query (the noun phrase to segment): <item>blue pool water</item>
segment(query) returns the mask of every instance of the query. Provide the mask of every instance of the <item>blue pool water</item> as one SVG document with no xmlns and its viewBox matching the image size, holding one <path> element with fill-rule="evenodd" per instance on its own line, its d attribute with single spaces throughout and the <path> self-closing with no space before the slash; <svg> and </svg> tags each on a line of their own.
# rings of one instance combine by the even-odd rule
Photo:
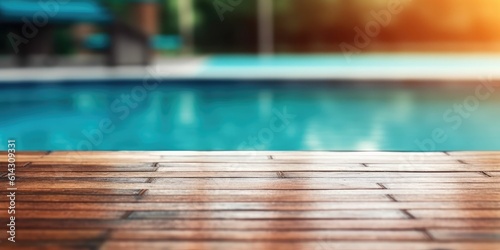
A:
<svg viewBox="0 0 500 250">
<path fill-rule="evenodd" d="M 6 149 L 8 139 L 16 139 L 18 149 L 24 150 L 374 150 L 421 151 L 448 150 L 500 150 L 500 88 L 496 84 L 486 85 L 479 82 L 442 83 L 422 82 L 403 83 L 359 82 L 265 82 L 203 81 L 199 82 L 175 81 L 164 82 L 158 86 L 153 86 L 130 81 L 95 82 L 4 84 L 0 86 L 0 143 L 0 150 Z"/>
</svg>

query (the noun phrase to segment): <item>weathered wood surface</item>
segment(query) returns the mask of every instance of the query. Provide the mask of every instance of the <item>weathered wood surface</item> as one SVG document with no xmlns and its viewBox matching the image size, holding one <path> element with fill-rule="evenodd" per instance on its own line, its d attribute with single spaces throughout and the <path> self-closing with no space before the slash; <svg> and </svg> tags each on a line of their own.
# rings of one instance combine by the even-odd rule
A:
<svg viewBox="0 0 500 250">
<path fill-rule="evenodd" d="M 352 152 L 26 152 L 17 154 L 16 190 L 16 243 L 8 243 L 6 232 L 0 239 L 0 249 L 290 249 L 324 250 L 333 249 L 500 249 L 500 152 L 442 152 L 428 153 Z M 8 221 L 7 175 L 6 156 L 0 159 L 2 182 L 0 192 L 0 224 L 5 225 Z"/>
</svg>

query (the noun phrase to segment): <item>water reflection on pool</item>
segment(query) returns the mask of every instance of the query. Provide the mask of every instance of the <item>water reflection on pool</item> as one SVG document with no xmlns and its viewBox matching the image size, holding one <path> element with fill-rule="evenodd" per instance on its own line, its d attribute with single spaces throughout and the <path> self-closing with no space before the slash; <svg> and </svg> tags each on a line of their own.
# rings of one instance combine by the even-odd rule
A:
<svg viewBox="0 0 500 250">
<path fill-rule="evenodd" d="M 0 86 L 1 96 L 0 141 L 16 138 L 19 150 L 256 150 L 387 150 L 410 151 L 455 150 L 500 150 L 500 92 L 497 85 L 479 82 L 442 84 L 418 83 L 405 84 L 317 82 L 218 82 L 214 81 L 194 82 L 165 82 L 159 86 L 145 86 L 140 82 L 127 82 L 52 84 L 21 84 Z M 7 143 L 2 143 L 0 149 L 5 150 Z"/>
</svg>

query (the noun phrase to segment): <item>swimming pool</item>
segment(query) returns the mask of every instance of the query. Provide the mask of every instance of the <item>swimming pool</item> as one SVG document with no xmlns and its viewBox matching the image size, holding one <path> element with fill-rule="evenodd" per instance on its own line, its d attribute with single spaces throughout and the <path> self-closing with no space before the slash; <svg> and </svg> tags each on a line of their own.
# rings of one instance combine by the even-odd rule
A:
<svg viewBox="0 0 500 250">
<path fill-rule="evenodd" d="M 111 81 L 21 83 L 1 84 L 0 133 L 0 150 L 6 150 L 7 139 L 16 139 L 18 150 L 372 150 L 403 151 L 500 150 L 500 92 L 496 83 L 480 82 L 396 82 L 324 81 L 252 81 L 208 80 L 202 81 L 174 80 L 162 81 L 159 85 L 131 80 L 109 80 Z"/>
</svg>

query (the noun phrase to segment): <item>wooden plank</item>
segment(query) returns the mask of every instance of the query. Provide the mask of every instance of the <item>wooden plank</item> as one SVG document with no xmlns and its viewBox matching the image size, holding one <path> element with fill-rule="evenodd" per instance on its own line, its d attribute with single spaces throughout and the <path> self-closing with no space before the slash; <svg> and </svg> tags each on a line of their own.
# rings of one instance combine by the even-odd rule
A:
<svg viewBox="0 0 500 250">
<path fill-rule="evenodd" d="M 469 229 L 473 228 L 492 229 L 500 229 L 500 220 L 484 219 L 466 219 L 460 220 L 438 219 L 366 219 L 354 220 L 350 219 L 296 220 L 221 220 L 199 219 L 195 220 L 175 219 L 149 219 L 121 220 L 94 220 L 88 219 L 84 220 L 64 219 L 60 220 L 54 219 L 32 219 L 30 220 L 19 220 L 19 227 L 27 229 L 39 228 L 50 229 L 109 229 L 132 230 L 245 230 L 411 230 L 424 228 L 431 229 Z"/>
<path fill-rule="evenodd" d="M 349 250 L 366 249 L 377 250 L 398 249 L 413 250 L 432 249 L 477 250 L 499 250 L 500 243 L 489 243 L 467 242 L 452 243 L 398 242 L 388 242 L 378 241 L 368 242 L 337 241 L 333 242 L 329 241 L 314 242 L 308 243 L 287 243 L 265 242 L 212 242 L 208 241 L 196 242 L 178 242 L 158 241 L 154 242 L 136 241 L 130 241 L 126 242 L 120 241 L 107 241 L 102 248 L 104 250 L 111 250 L 128 248 L 133 249 L 146 249 L 150 250 L 163 249 L 174 249 L 178 250 L 199 249 L 237 249 L 241 250 L 268 249 L 278 250 L 301 249 L 336 249 Z"/>
<path fill-rule="evenodd" d="M 472 165 L 475 163 L 479 163 L 477 164 L 491 162 L 496 162 L 500 160 L 500 155 L 487 156 L 475 155 L 473 156 L 452 156 L 451 158 L 458 161 L 467 163 L 468 164 Z"/>
<path fill-rule="evenodd" d="M 307 219 L 399 219 L 409 218 L 403 212 L 396 210 L 339 210 L 331 211 L 327 210 L 289 211 L 186 211 L 172 210 L 164 211 L 137 211 L 132 213 L 129 218 L 134 219 L 173 219 L 177 218 L 190 219 L 271 219 L 275 220 L 282 219 L 294 220 Z"/>
<path fill-rule="evenodd" d="M 64 241 L 66 242 L 35 241 L 37 242 L 18 242 L 14 243 L 8 242 L 0 242 L 0 248 L 3 250 L 15 250 L 19 249 L 26 250 L 94 250 L 101 244 L 89 241 L 81 242 L 73 242 L 75 243 Z"/>
<path fill-rule="evenodd" d="M 29 194 L 20 193 L 16 195 L 16 200 L 23 202 L 87 202 L 100 203 L 119 202 L 123 203 L 132 202 L 166 202 L 170 203 L 175 201 L 192 202 L 194 197 L 207 196 L 201 200 L 210 201 L 210 200 L 219 201 L 227 200 L 235 202 L 239 200 L 254 201 L 273 201 L 277 197 L 271 197 L 259 199 L 259 196 L 238 198 L 226 197 L 212 197 L 215 195 L 206 195 L 200 194 L 191 196 L 187 195 L 181 195 L 176 197 L 168 196 L 155 196 L 151 195 L 143 196 L 109 195 L 73 195 L 45 193 Z M 312 199 L 305 197 L 295 196 L 288 196 L 284 197 L 279 201 L 308 201 L 312 200 L 321 201 L 327 200 L 332 202 L 349 201 L 392 201 L 388 196 L 383 194 L 363 195 L 339 195 L 333 194 L 326 196 L 321 196 L 318 198 Z M 0 201 L 6 202 L 9 198 L 5 195 L 0 196 Z"/>
<path fill-rule="evenodd" d="M 485 165 L 496 165 L 500 164 L 500 159 L 496 158 L 475 159 L 473 159 L 461 158 L 459 160 L 467 164 L 472 167 L 475 167 Z M 497 168 L 494 170 L 491 171 L 497 171 L 500 169 L 498 168 Z"/>
<path fill-rule="evenodd" d="M 41 151 L 39 152 L 31 151 L 33 152 L 23 151 L 16 151 L 15 156 L 17 164 L 18 163 L 25 163 L 38 160 L 48 153 L 48 152 Z M 7 158 L 5 157 L 4 156 L 1 160 L 1 162 L 5 163 L 7 162 Z M 6 151 L 2 151 L 1 154 L 6 156 L 7 154 L 7 152 Z"/>
<path fill-rule="evenodd" d="M 111 167 L 123 169 L 130 168 L 144 167 L 153 168 L 155 167 L 154 163 L 149 163 L 139 162 L 133 163 L 129 162 L 125 163 L 115 162 L 103 161 L 105 162 L 95 162 L 73 163 L 75 162 L 69 163 L 52 163 L 32 162 L 28 167 L 32 169 L 34 168 L 38 170 L 46 168 L 57 167 L 72 168 L 85 167 L 92 171 L 100 168 L 107 167 Z"/>
<path fill-rule="evenodd" d="M 237 182 L 235 181 L 218 181 L 216 178 L 209 181 L 179 181 L 175 182 L 161 181 L 153 183 L 122 183 L 100 182 L 87 182 L 83 181 L 75 182 L 71 181 L 45 182 L 28 182 L 18 185 L 18 190 L 23 191 L 33 189 L 80 189 L 78 188 L 89 189 L 97 187 L 104 189 L 186 189 L 209 190 L 216 189 L 220 190 L 225 189 L 230 189 L 234 190 L 241 189 L 253 190 L 280 189 L 288 190 L 291 189 L 299 190 L 322 189 L 377 189 L 382 188 L 375 183 L 366 183 L 344 182 L 338 181 L 330 183 L 325 183 L 303 182 L 285 179 L 283 180 L 261 181 L 256 183 L 241 180 Z"/>
<path fill-rule="evenodd" d="M 54 154 L 46 155 L 39 159 L 37 159 L 37 162 L 42 163 L 50 162 L 51 163 L 80 163 L 84 162 L 88 163 L 93 162 L 111 162 L 115 163 L 138 162 L 211 162 L 215 163 L 222 162 L 231 162 L 236 163 L 241 162 L 266 163 L 270 161 L 266 155 L 258 156 L 253 156 L 249 157 L 228 155 L 228 156 L 211 157 L 201 156 L 170 156 L 166 157 L 158 155 L 138 154 L 104 154 L 100 155 L 90 154 L 86 154 L 82 152 L 77 152 L 77 153 L 61 155 L 62 154 Z"/>
<path fill-rule="evenodd" d="M 317 195 L 324 196 L 358 196 L 369 195 L 365 197 L 373 195 L 384 195 L 388 194 L 395 195 L 414 195 L 418 194 L 441 195 L 446 195 L 451 194 L 467 196 L 468 195 L 500 195 L 500 189 L 483 189 L 479 190 L 475 189 L 470 190 L 464 189 L 455 190 L 451 189 L 420 189 L 416 190 L 410 189 L 364 189 L 334 190 L 222 190 L 166 190 L 147 190 L 144 194 L 145 197 L 149 195 L 161 196 L 184 195 L 195 195 L 199 196 L 208 195 L 244 196 L 244 195 L 259 196 L 285 197 L 285 195 L 296 196 L 309 197 Z M 24 190 L 17 195 L 86 195 L 137 195 L 142 189 L 97 189 L 46 189 Z M 0 200 L 2 196 L 8 194 L 7 190 L 0 190 Z"/>
<path fill-rule="evenodd" d="M 76 241 L 74 240 L 82 241 L 103 240 L 106 236 L 106 230 L 70 230 L 72 231 L 64 230 L 59 230 L 55 229 L 47 230 L 41 230 L 23 229 L 19 230 L 16 236 L 19 242 L 32 241 Z"/>
<path fill-rule="evenodd" d="M 16 170 L 19 170 L 25 168 L 25 166 L 30 164 L 30 162 L 26 162 L 16 161 Z M 8 167 L 8 164 L 10 163 L 4 162 L 0 162 L 0 169 L 4 171 L 7 171 Z M 5 156 L 4 159 L 7 159 Z"/>
<path fill-rule="evenodd" d="M 471 165 L 492 164 L 496 164 L 500 163 L 500 153 L 498 152 L 451 152 L 450 155 L 452 158 Z"/>
<path fill-rule="evenodd" d="M 484 176 L 476 178 L 435 178 L 431 177 L 425 178 L 387 178 L 383 177 L 355 178 L 287 178 L 285 174 L 276 173 L 272 178 L 267 177 L 255 178 L 256 177 L 248 178 L 239 177 L 233 178 L 221 178 L 217 177 L 209 178 L 204 177 L 196 178 L 153 177 L 155 173 L 152 173 L 153 183 L 176 183 L 181 182 L 185 184 L 191 183 L 193 185 L 216 183 L 267 183 L 275 181 L 280 183 L 286 181 L 294 181 L 298 183 L 303 183 L 326 184 L 334 182 L 347 183 L 384 183 L 388 182 L 395 183 L 477 183 L 485 183 L 500 182 L 500 177 L 486 177 Z M 82 177 L 78 178 L 68 177 L 61 177 L 58 175 L 51 177 L 33 177 L 27 178 L 18 176 L 17 182 L 21 185 L 30 182 L 44 183 L 49 181 L 66 182 L 72 181 L 77 182 L 99 182 L 122 183 L 142 183 L 147 182 L 150 178 L 138 177 L 123 177 L 118 173 L 115 172 L 116 177 L 100 177 L 96 178 L 92 177 Z"/>
<path fill-rule="evenodd" d="M 61 172 L 69 171 L 72 172 L 87 172 L 89 171 L 96 172 L 152 172 L 157 169 L 151 163 L 119 164 L 114 164 L 110 163 L 102 164 L 95 163 L 87 164 L 49 164 L 31 163 L 29 167 L 18 169 L 17 172 L 36 172 L 40 171 L 47 172 L 53 172 L 53 176 L 57 176 Z"/>
<path fill-rule="evenodd" d="M 201 231 L 185 230 L 181 231 L 165 230 L 146 230 L 142 231 L 130 230 L 118 230 L 111 233 L 110 240 L 129 240 L 152 241 L 156 240 L 169 241 L 199 241 L 201 240 L 210 241 L 283 241 L 287 242 L 294 241 L 313 241 L 336 240 L 395 240 L 399 241 L 422 240 L 426 240 L 426 236 L 422 232 L 402 230 L 397 231 L 377 230 L 369 230 L 361 231 L 351 230 L 291 231 L 252 231 L 251 233 L 238 231 L 220 230 Z"/>
<path fill-rule="evenodd" d="M 453 157 L 454 158 L 500 158 L 500 153 L 497 151 L 469 151 L 465 152 L 448 152 L 449 156 Z"/>
<path fill-rule="evenodd" d="M 135 154 L 120 154 L 114 153 L 104 154 L 100 156 L 93 156 L 88 154 L 84 152 L 76 152 L 67 154 L 59 153 L 53 153 L 46 155 L 39 159 L 37 159 L 37 162 L 42 163 L 72 163 L 93 162 L 100 163 L 109 162 L 116 163 L 139 162 L 154 162 L 160 160 L 162 156 L 158 156 Z"/>
<path fill-rule="evenodd" d="M 255 164 L 243 163 L 239 164 L 223 163 L 160 163 L 158 171 L 194 171 L 198 172 L 209 171 L 228 171 L 232 172 L 265 171 L 294 171 L 305 172 L 328 171 L 357 172 L 438 172 L 465 172 L 494 171 L 499 169 L 499 165 L 484 165 L 472 167 L 465 164 L 417 164 L 413 165 L 401 164 L 367 164 L 368 167 L 358 164 L 309 164 L 305 163 L 291 164 Z"/>
<path fill-rule="evenodd" d="M 140 197 L 136 195 L 131 195 L 97 194 L 86 195 L 84 194 L 75 194 L 72 192 L 68 192 L 71 194 L 58 194 L 46 193 L 30 194 L 20 193 L 16 194 L 16 200 L 23 202 L 34 202 L 32 201 L 41 202 L 52 202 L 50 203 L 59 202 L 93 202 L 97 203 L 102 202 L 134 202 L 139 201 Z M 9 198 L 4 195 L 0 196 L 0 201 L 8 201 Z"/>
<path fill-rule="evenodd" d="M 408 155 L 397 157 L 386 156 L 378 155 L 361 155 L 357 157 L 353 157 L 350 155 L 339 155 L 334 157 L 321 155 L 317 156 L 295 156 L 292 154 L 287 155 L 273 155 L 272 162 L 277 163 L 305 163 L 309 164 L 328 163 L 356 163 L 375 164 L 380 163 L 384 164 L 388 163 L 399 164 L 423 164 L 427 163 L 432 164 L 444 164 L 442 163 L 455 164 L 459 162 L 452 157 L 446 156 L 447 155 L 439 156 L 427 156 L 415 159 Z"/>
<path fill-rule="evenodd" d="M 217 204 L 211 204 L 211 202 L 218 202 L 218 198 L 213 201 L 206 201 L 201 197 L 195 197 L 193 196 L 178 202 L 174 197 L 171 203 L 188 203 L 190 198 L 193 203 L 202 203 L 198 205 L 192 204 L 177 205 L 164 202 L 158 202 L 122 203 L 118 202 L 112 203 L 94 203 L 88 202 L 84 203 L 70 202 L 47 203 L 41 202 L 22 202 L 16 205 L 16 208 L 21 209 L 34 210 L 32 209 L 45 210 L 63 209 L 70 210 L 83 210 L 114 211 L 150 211 L 173 210 L 177 208 L 190 206 L 197 207 L 201 210 L 209 209 L 212 207 L 217 207 Z M 500 209 L 500 202 L 470 202 L 464 203 L 457 201 L 453 202 L 331 202 L 324 204 L 314 204 L 322 209 L 339 210 L 383 210 L 412 209 L 452 210 L 463 209 Z M 268 209 L 282 207 L 288 207 L 298 209 L 303 206 L 297 204 L 278 204 L 274 205 L 269 205 Z M 0 208 L 6 209 L 7 204 L 0 204 Z M 220 202 L 231 202 L 229 199 Z M 305 205 L 306 208 L 312 205 Z M 262 206 L 262 204 L 256 206 Z"/>
<path fill-rule="evenodd" d="M 500 195 L 500 189 L 479 190 L 473 190 L 461 189 L 457 190 L 449 189 L 375 189 L 353 190 L 224 190 L 211 190 L 210 191 L 204 190 L 148 190 L 144 195 L 218 195 L 239 196 L 248 195 L 263 196 L 284 197 L 288 195 L 307 197 L 329 195 L 350 195 L 354 196 L 363 195 L 386 194 L 398 195 L 417 194 L 445 194 L 468 195 L 478 195 L 478 193 L 486 195 Z"/>
<path fill-rule="evenodd" d="M 66 151 L 68 152 L 53 152 L 47 155 L 43 152 L 33 158 L 40 162 L 66 162 L 107 161 L 122 162 L 126 160 L 139 162 L 142 161 L 152 162 L 150 161 L 163 160 L 169 162 L 193 162 L 218 160 L 216 161 L 226 160 L 225 162 L 231 161 L 237 158 L 242 162 L 249 161 L 253 161 L 268 160 L 268 156 L 272 155 L 274 160 L 287 162 L 292 161 L 312 160 L 313 164 L 317 159 L 320 163 L 325 160 L 331 160 L 346 163 L 381 163 L 392 162 L 396 163 L 419 162 L 430 162 L 434 163 L 439 162 L 447 162 L 451 163 L 455 162 L 454 158 L 440 152 L 432 153 L 365 152 L 294 152 L 294 155 L 287 152 L 275 152 L 271 151 L 265 152 L 252 152 L 250 151 L 234 152 L 143 152 L 84 152 Z"/>
<path fill-rule="evenodd" d="M 438 218 L 461 219 L 500 219 L 500 210 L 496 209 L 496 210 L 491 209 L 487 210 L 483 209 L 468 210 L 464 209 L 456 210 L 430 210 L 424 209 L 426 210 L 407 210 L 410 214 L 417 218 Z"/>
<path fill-rule="evenodd" d="M 141 202 L 156 203 L 202 202 L 271 202 L 275 201 L 290 202 L 314 202 L 333 201 L 337 202 L 352 201 L 364 201 L 368 202 L 373 201 L 390 201 L 390 199 L 382 196 L 362 196 L 358 198 L 354 197 L 331 195 L 314 196 L 310 197 L 289 195 L 290 196 L 276 197 L 260 197 L 255 195 L 251 196 L 240 196 L 240 197 L 233 195 L 203 195 L 191 196 L 182 195 L 178 196 L 170 196 L 152 197 L 148 196 L 142 199 Z M 110 197 L 108 202 L 123 202 L 119 200 L 114 200 Z M 102 202 L 102 200 L 96 198 L 96 199 L 88 202 Z"/>
<path fill-rule="evenodd" d="M 27 194 L 21 193 L 16 196 L 16 200 L 24 202 L 84 202 L 103 203 L 116 202 L 120 203 L 137 202 L 144 202 L 151 203 L 162 202 L 166 203 L 183 202 L 195 202 L 199 201 L 208 202 L 270 202 L 274 201 L 287 202 L 322 202 L 326 201 L 333 202 L 366 201 L 364 202 L 381 201 L 392 201 L 387 195 L 381 194 L 360 194 L 356 195 L 342 194 L 338 194 L 311 196 L 297 195 L 291 194 L 284 196 L 280 196 L 279 201 L 276 196 L 245 195 L 240 195 L 236 194 L 232 195 L 215 194 L 171 195 L 149 195 L 141 196 L 109 195 L 86 195 L 78 194 L 72 195 L 44 193 L 32 194 Z M 397 201 L 408 202 L 419 201 L 423 202 L 427 201 L 431 202 L 474 201 L 495 202 L 500 201 L 500 192 L 495 194 L 477 195 L 466 195 L 446 194 L 423 196 L 418 196 L 418 194 L 410 195 L 392 195 Z M 4 195 L 0 197 L 0 201 L 4 202 L 8 201 L 8 197 Z"/>
<path fill-rule="evenodd" d="M 454 172 L 466 172 L 489 171 L 494 171 L 500 168 L 497 164 L 490 164 L 474 165 L 474 166 L 466 164 L 400 164 L 387 163 L 383 164 L 367 164 L 368 168 L 372 170 L 369 171 L 391 171 L 414 172 L 412 171 L 421 172 L 443 172 L 447 171 Z"/>
<path fill-rule="evenodd" d="M 486 172 L 487 175 L 494 177 L 500 177 L 500 171 L 496 172 Z"/>
<path fill-rule="evenodd" d="M 143 190 L 139 189 L 99 189 L 92 188 L 88 189 L 44 189 L 28 190 L 21 192 L 17 192 L 17 195 L 29 195 L 46 196 L 50 197 L 52 195 L 65 195 L 69 194 L 74 195 L 119 195 L 123 196 L 130 195 L 138 195 Z M 8 195 L 10 191 L 4 190 L 0 190 L 0 194 L 4 195 Z M 0 196 L 0 199 L 5 199 L 5 197 Z"/>
<path fill-rule="evenodd" d="M 73 182 L 77 183 L 81 181 L 84 182 L 96 182 L 119 183 L 143 183 L 147 182 L 150 178 L 132 177 L 128 177 L 98 178 L 71 178 L 61 177 L 57 174 L 52 177 L 38 178 L 30 178 L 20 177 L 18 174 L 16 181 L 19 185 L 23 185 L 27 183 L 31 183 L 35 182 L 39 183 L 52 182 L 56 181 L 57 182 L 63 181 L 66 182 Z"/>
<path fill-rule="evenodd" d="M 133 162 L 121 163 L 116 163 L 108 161 L 105 161 L 93 163 L 84 162 L 86 163 L 77 163 L 73 162 L 69 163 L 42 163 L 37 161 L 30 164 L 29 170 L 38 171 L 44 167 L 63 167 L 67 168 L 78 167 L 86 167 L 90 170 L 97 168 L 107 167 L 124 168 L 125 171 L 127 167 L 130 168 L 145 167 L 154 168 L 154 163 Z"/>
<path fill-rule="evenodd" d="M 485 193 L 476 191 L 476 193 L 465 193 L 465 194 L 458 192 L 459 193 L 437 194 L 393 194 L 392 197 L 399 201 L 407 202 L 416 201 L 500 201 L 500 193 L 497 192 L 493 193 Z"/>
<path fill-rule="evenodd" d="M 459 229 L 461 230 L 455 229 L 452 230 L 448 229 L 434 229 L 428 231 L 430 235 L 437 240 L 450 241 L 500 241 L 500 230 L 495 230 L 487 229 L 489 230 L 479 229 Z"/>
<path fill-rule="evenodd" d="M 279 177 L 277 176 L 273 178 L 155 178 L 153 183 L 183 183 L 196 185 L 199 184 L 210 184 L 214 183 L 217 184 L 222 183 L 231 185 L 232 183 L 243 184 L 258 183 L 264 185 L 270 183 L 281 183 L 286 184 L 290 182 L 301 184 L 311 184 L 346 183 L 372 183 L 376 182 L 405 183 L 442 183 L 446 182 L 451 183 L 496 183 L 496 182 L 500 183 L 500 178 L 494 177 L 464 178 L 434 178 L 430 177 L 426 178 L 401 178 L 404 180 L 395 180 L 392 178 L 292 178 L 294 179 Z M 117 178 L 109 178 L 111 181 Z M 136 178 L 141 180 L 145 178 Z"/>
<path fill-rule="evenodd" d="M 120 203 L 142 201 L 140 202 L 154 203 L 158 202 L 167 203 L 186 202 L 190 203 L 201 202 L 229 202 L 233 203 L 244 202 L 316 202 L 338 202 L 357 201 L 361 202 L 382 201 L 392 201 L 386 194 L 391 194 L 402 201 L 431 201 L 435 202 L 444 201 L 456 201 L 458 200 L 422 199 L 418 200 L 406 199 L 406 200 L 396 196 L 395 194 L 410 195 L 416 195 L 424 193 L 443 195 L 458 195 L 454 190 L 389 190 L 385 189 L 377 190 L 212 190 L 208 192 L 205 190 L 149 190 L 142 197 L 136 196 L 141 190 L 96 190 L 74 189 L 64 190 L 52 189 L 54 190 L 25 191 L 16 193 L 18 201 L 26 202 L 30 201 L 47 202 L 92 202 L 97 203 L 116 202 Z M 473 191 L 465 190 L 461 190 L 462 194 L 459 201 L 496 201 L 495 199 L 479 198 L 473 198 L 478 196 Z M 482 197 L 500 197 L 500 192 L 495 192 L 487 191 Z M 0 197 L 1 202 L 7 201 L 7 191 L 2 191 Z M 262 209 L 262 205 L 259 205 L 257 209 Z M 466 197 L 474 197 L 469 199 Z"/>
<path fill-rule="evenodd" d="M 216 172 L 224 171 L 237 172 L 260 171 L 298 171 L 303 172 L 326 171 L 368 171 L 368 169 L 360 164 L 273 164 L 256 164 L 242 163 L 238 164 L 226 163 L 160 163 L 158 171 L 164 171 L 168 172 L 177 171 L 187 172 L 188 171 L 200 172 L 207 171 L 218 171 Z"/>
<path fill-rule="evenodd" d="M 493 156 L 500 156 L 500 152 L 496 151 L 451 151 L 446 153 L 451 156 L 488 156 L 486 157 Z"/>
<path fill-rule="evenodd" d="M 408 183 L 383 183 L 384 186 L 390 189 L 421 189 L 419 188 L 426 189 L 424 188 L 431 189 L 451 189 L 455 190 L 464 189 L 492 189 L 492 188 L 496 189 L 500 188 L 500 183 L 496 182 L 484 183 L 443 183 L 439 184 L 433 183 L 416 183 L 410 182 Z"/>
<path fill-rule="evenodd" d="M 366 168 L 360 164 L 306 164 L 302 163 L 292 164 L 267 164 L 243 163 L 239 164 L 227 163 L 160 163 L 160 171 L 207 171 L 211 172 L 230 171 L 244 172 L 259 171 L 284 171 L 307 172 L 319 171 L 374 172 L 388 171 L 391 172 L 461 172 L 498 171 L 500 167 L 495 164 L 476 166 L 472 167 L 471 165 L 461 164 L 420 164 L 416 165 L 384 164 L 368 164 Z M 109 163 L 105 164 L 91 163 L 88 162 L 84 164 L 57 164 L 35 163 L 31 164 L 29 168 L 20 170 L 31 170 L 35 167 L 37 171 L 81 171 L 85 170 L 90 171 L 131 171 L 135 168 L 152 167 L 151 163 L 145 163 L 129 164 L 125 163 L 119 164 L 113 164 Z"/>
<path fill-rule="evenodd" d="M 37 160 L 38 163 L 47 164 L 51 163 L 62 164 L 74 163 L 79 164 L 95 164 L 104 162 L 123 163 L 133 162 L 150 163 L 160 162 L 167 163 L 242 163 L 242 162 L 254 164 L 266 164 L 271 163 L 271 160 L 263 156 L 256 159 L 255 157 L 248 158 L 242 157 L 171 157 L 167 158 L 161 157 L 93 157 L 67 158 L 44 157 Z M 325 163 L 352 163 L 352 160 L 333 160 L 331 161 L 325 161 Z M 290 163 L 290 161 L 278 161 L 274 163 Z M 449 163 L 457 163 L 452 160 L 448 160 Z"/>
<path fill-rule="evenodd" d="M 66 218 L 71 219 L 117 219 L 121 218 L 124 214 L 124 212 L 112 211 L 88 211 L 66 210 L 61 210 L 55 205 L 53 210 L 41 210 L 34 208 L 31 210 L 17 210 L 15 215 L 19 218 L 26 219 L 62 219 Z M 7 213 L 1 213 L 0 216 L 1 219 L 6 219 L 10 217 Z"/>
<path fill-rule="evenodd" d="M 148 178 L 152 177 L 159 178 L 278 178 L 368 178 L 383 178 L 381 179 L 391 178 L 393 181 L 406 178 L 427 178 L 432 179 L 437 178 L 442 179 L 477 178 L 486 176 L 483 173 L 477 172 L 436 172 L 431 173 L 415 172 L 324 172 L 285 172 L 273 171 L 261 172 L 257 171 L 237 172 L 213 172 L 209 171 L 197 172 L 131 172 L 133 171 L 122 172 L 114 171 L 116 172 L 88 171 L 81 172 L 69 171 L 73 169 L 68 169 L 68 171 L 61 171 L 57 173 L 57 177 L 72 178 L 113 178 L 117 177 L 126 178 Z M 54 171 L 39 171 L 25 171 L 17 173 L 17 177 L 38 178 L 54 177 Z M 500 172 L 490 172 L 492 176 L 500 177 Z"/>
</svg>

